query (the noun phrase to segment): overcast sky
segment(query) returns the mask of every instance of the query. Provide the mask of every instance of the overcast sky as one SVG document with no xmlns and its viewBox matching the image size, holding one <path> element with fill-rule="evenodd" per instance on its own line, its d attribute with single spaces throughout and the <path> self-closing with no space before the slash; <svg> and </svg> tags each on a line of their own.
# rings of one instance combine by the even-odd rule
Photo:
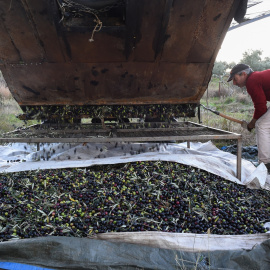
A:
<svg viewBox="0 0 270 270">
<path fill-rule="evenodd" d="M 227 33 L 223 42 L 220 50 L 217 56 L 216 61 L 226 61 L 227 63 L 234 62 L 238 63 L 242 57 L 244 52 L 250 50 L 256 50 L 258 49 L 263 51 L 262 57 L 270 57 L 270 17 L 268 17 L 257 21 L 237 28 L 228 32 Z M 264 0 L 263 3 L 258 4 L 258 5 L 247 10 L 247 18 L 249 13 L 254 17 L 259 14 L 263 11 L 270 11 L 270 0 Z"/>
</svg>

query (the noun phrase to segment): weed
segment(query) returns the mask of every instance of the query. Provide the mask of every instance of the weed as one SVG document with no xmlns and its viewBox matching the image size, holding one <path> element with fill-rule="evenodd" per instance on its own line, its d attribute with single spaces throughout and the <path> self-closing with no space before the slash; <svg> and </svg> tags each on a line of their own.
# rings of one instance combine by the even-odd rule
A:
<svg viewBox="0 0 270 270">
<path fill-rule="evenodd" d="M 229 104 L 234 102 L 234 98 L 232 97 L 227 97 L 224 102 L 224 104 Z"/>
<path fill-rule="evenodd" d="M 14 100 L 9 91 L 8 88 L 1 88 L 0 86 L 0 116 L 1 114 L 0 123 L 0 134 L 11 131 L 17 128 L 25 126 L 25 123 L 17 118 L 16 115 L 18 115 L 22 113 L 22 111 L 20 107 L 16 101 Z M 28 121 L 28 125 L 32 124 L 35 121 Z"/>
<path fill-rule="evenodd" d="M 0 84 L 0 98 L 1 100 L 5 99 L 9 99 L 13 97 L 12 96 L 9 90 L 6 86 Z"/>
<path fill-rule="evenodd" d="M 219 86 L 218 81 L 214 81 L 212 80 L 207 91 L 201 99 L 201 103 L 207 107 L 237 119 L 242 120 L 250 121 L 252 117 L 254 109 L 251 99 L 247 93 L 231 90 L 233 91 L 228 91 L 226 95 L 222 96 L 215 95 L 214 93 L 219 92 Z M 240 134 L 242 134 L 243 142 L 243 146 L 253 145 L 257 144 L 256 143 L 255 131 L 249 132 L 243 129 L 240 124 L 227 120 L 209 111 L 201 109 L 201 120 L 202 124 L 212 127 Z M 221 145 L 222 142 L 215 141 L 215 145 Z M 224 140 L 223 145 L 230 143 L 230 142 Z"/>
<path fill-rule="evenodd" d="M 241 93 L 237 93 L 235 96 L 236 101 L 244 105 L 247 105 L 252 103 L 252 101 L 249 95 L 247 94 Z"/>
</svg>

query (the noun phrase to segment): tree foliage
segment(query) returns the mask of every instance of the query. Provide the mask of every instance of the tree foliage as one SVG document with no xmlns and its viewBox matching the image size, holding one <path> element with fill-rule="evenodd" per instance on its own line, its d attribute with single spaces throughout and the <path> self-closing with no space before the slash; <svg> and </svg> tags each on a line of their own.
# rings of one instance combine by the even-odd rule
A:
<svg viewBox="0 0 270 270">
<path fill-rule="evenodd" d="M 270 69 L 270 57 L 265 57 L 267 58 L 262 59 L 262 51 L 260 50 L 249 50 L 245 52 L 244 52 L 240 61 L 240 63 L 244 63 L 248 65 L 255 71 L 259 71 L 267 69 Z M 232 68 L 235 64 L 234 62 L 230 63 L 228 63 L 225 61 L 216 61 L 213 70 L 213 75 L 215 76 L 222 77 L 226 74 L 226 70 Z"/>
<path fill-rule="evenodd" d="M 228 68 L 228 66 L 227 62 L 222 61 L 218 61 L 216 62 L 215 63 L 213 69 L 213 74 L 217 76 L 224 76 L 227 68 Z"/>
<path fill-rule="evenodd" d="M 260 50 L 251 50 L 244 52 L 244 53 L 241 60 L 239 61 L 242 63 L 244 63 L 248 65 L 254 70 L 259 71 L 264 69 L 263 66 L 264 61 L 262 59 L 261 54 L 262 56 L 262 51 Z"/>
</svg>

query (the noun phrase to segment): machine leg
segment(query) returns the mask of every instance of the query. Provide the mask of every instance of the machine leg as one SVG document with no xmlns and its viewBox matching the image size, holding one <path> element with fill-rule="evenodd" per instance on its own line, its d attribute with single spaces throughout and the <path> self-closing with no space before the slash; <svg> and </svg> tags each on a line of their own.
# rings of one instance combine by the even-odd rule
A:
<svg viewBox="0 0 270 270">
<path fill-rule="evenodd" d="M 241 168 L 242 152 L 242 138 L 239 138 L 237 144 L 237 177 L 241 182 Z"/>
</svg>

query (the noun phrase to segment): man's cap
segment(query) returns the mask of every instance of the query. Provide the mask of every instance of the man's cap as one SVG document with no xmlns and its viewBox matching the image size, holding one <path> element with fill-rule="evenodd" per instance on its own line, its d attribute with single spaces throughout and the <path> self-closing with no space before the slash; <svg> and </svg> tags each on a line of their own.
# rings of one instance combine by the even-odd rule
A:
<svg viewBox="0 0 270 270">
<path fill-rule="evenodd" d="M 245 64 L 238 64 L 236 65 L 232 68 L 232 69 L 230 73 L 230 75 L 227 81 L 228 82 L 232 80 L 236 74 L 246 69 L 250 68 L 251 67 Z"/>
</svg>

